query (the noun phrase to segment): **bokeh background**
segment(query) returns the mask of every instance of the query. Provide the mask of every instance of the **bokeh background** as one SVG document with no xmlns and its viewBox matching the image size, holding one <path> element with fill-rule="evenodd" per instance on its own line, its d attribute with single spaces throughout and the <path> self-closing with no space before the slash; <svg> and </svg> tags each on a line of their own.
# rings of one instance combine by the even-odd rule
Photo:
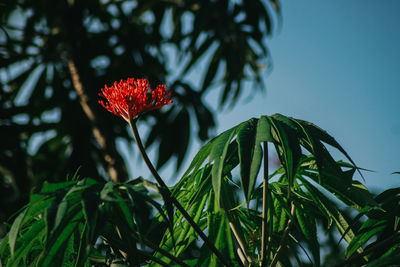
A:
<svg viewBox="0 0 400 267">
<path fill-rule="evenodd" d="M 81 176 L 89 176 L 99 180 L 110 179 L 107 170 L 110 166 L 119 170 L 120 180 L 141 176 L 149 179 L 150 175 L 140 159 L 130 133 L 123 120 L 105 111 L 97 104 L 99 88 L 116 80 L 133 76 L 148 78 L 153 86 L 163 82 L 173 91 L 175 104 L 145 116 L 138 125 L 154 161 L 170 185 L 177 181 L 201 145 L 217 134 L 247 119 L 267 114 L 280 113 L 313 122 L 335 137 L 358 165 L 375 172 L 363 172 L 367 187 L 377 192 L 399 184 L 400 176 L 392 173 L 400 170 L 399 66 L 400 58 L 400 2 L 395 0 L 376 1 L 370 0 L 338 1 L 296 0 L 274 1 L 84 1 L 19 1 L 0 2 L 0 78 L 2 89 L 0 99 L 1 108 L 0 129 L 0 199 L 2 207 L 0 221 L 6 220 L 28 200 L 29 192 L 40 186 L 45 180 L 54 182 L 69 179 L 77 172 Z M 74 63 L 88 99 L 87 103 L 96 115 L 94 122 L 83 111 L 71 77 L 70 62 Z M 101 147 L 92 133 L 93 127 L 99 127 L 108 143 Z M 105 154 L 115 159 L 113 164 L 106 160 Z"/>
</svg>

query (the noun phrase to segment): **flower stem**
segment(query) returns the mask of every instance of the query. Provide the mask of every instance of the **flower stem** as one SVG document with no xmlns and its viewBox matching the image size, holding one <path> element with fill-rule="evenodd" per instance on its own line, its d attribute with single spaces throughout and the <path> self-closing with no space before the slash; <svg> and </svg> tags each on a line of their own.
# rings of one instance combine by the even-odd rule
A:
<svg viewBox="0 0 400 267">
<path fill-rule="evenodd" d="M 147 155 L 140 137 L 136 125 L 136 120 L 129 121 L 129 124 L 131 129 L 135 140 L 141 154 L 144 160 L 150 171 L 159 185 L 167 192 L 172 202 L 183 216 L 194 229 L 201 238 L 225 266 L 230 266 L 229 262 L 227 261 L 221 253 L 208 238 L 190 216 L 175 197 L 171 193 L 171 192 L 154 167 Z"/>
</svg>

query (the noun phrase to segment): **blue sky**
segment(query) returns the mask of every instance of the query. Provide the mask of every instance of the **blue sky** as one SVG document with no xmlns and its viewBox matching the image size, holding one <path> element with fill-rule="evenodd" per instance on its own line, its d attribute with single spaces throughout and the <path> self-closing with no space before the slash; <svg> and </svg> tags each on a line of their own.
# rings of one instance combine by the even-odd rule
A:
<svg viewBox="0 0 400 267">
<path fill-rule="evenodd" d="M 368 187 L 383 189 L 392 186 L 400 186 L 400 175 L 392 175 L 391 172 L 400 171 L 400 74 L 400 0 L 337 0 L 333 1 L 313 0 L 282 0 L 282 24 L 272 38 L 266 41 L 272 56 L 273 64 L 272 72 L 264 73 L 267 87 L 265 94 L 257 93 L 249 103 L 246 93 L 232 110 L 217 111 L 218 92 L 212 92 L 207 97 L 208 104 L 216 111 L 218 123 L 217 134 L 252 117 L 279 113 L 313 122 L 330 133 L 345 149 L 359 166 L 376 171 L 363 173 Z M 128 163 L 141 162 L 129 153 L 136 149 L 135 145 L 122 142 L 118 148 L 125 154 Z M 133 176 L 150 177 L 145 165 L 130 166 Z M 185 165 L 189 164 L 200 144 L 195 142 L 187 156 Z M 172 176 L 174 165 L 163 169 L 161 173 L 168 177 Z M 201 71 L 195 69 L 191 77 L 195 83 Z M 171 66 L 175 64 L 173 52 L 170 56 Z M 145 136 L 145 126 L 140 124 L 143 136 Z M 154 150 L 149 154 L 154 158 Z M 165 32 L 169 31 L 167 22 Z"/>
<path fill-rule="evenodd" d="M 400 171 L 400 105 L 400 77 L 398 73 L 400 60 L 400 1 L 346 0 L 329 1 L 307 0 L 302 1 L 288 0 L 282 2 L 282 24 L 272 38 L 266 41 L 273 59 L 273 71 L 265 74 L 267 88 L 265 94 L 259 93 L 254 95 L 250 102 L 245 94 L 233 110 L 216 111 L 218 92 L 212 92 L 207 97 L 207 101 L 216 112 L 218 121 L 217 134 L 252 117 L 279 113 L 312 122 L 326 130 L 339 142 L 350 155 L 358 166 L 376 171 L 364 173 L 366 184 L 370 189 L 383 189 L 392 186 L 400 186 L 400 175 L 392 175 L 391 172 Z M 200 146 L 200 143 L 193 143 L 184 165 L 188 165 Z M 135 176 L 139 175 L 148 176 L 144 164 L 135 167 Z M 172 175 L 173 167 L 165 167 L 160 173 L 167 177 Z M 196 82 L 198 70 L 194 70 L 191 78 Z M 334 153 L 337 159 L 345 159 L 338 153 Z M 127 144 L 124 144 L 122 150 L 126 152 Z M 144 134 L 145 127 L 139 127 Z M 154 150 L 149 154 L 154 158 Z"/>
<path fill-rule="evenodd" d="M 340 143 L 360 167 L 374 170 L 374 173 L 364 172 L 367 187 L 373 188 L 386 188 L 390 186 L 400 186 L 400 175 L 391 175 L 395 171 L 400 171 L 400 77 L 399 73 L 400 55 L 400 1 L 377 1 L 367 0 L 347 1 L 343 0 L 333 1 L 324 1 L 310 0 L 302 1 L 288 0 L 283 2 L 283 23 L 280 30 L 267 42 L 273 58 L 273 71 L 266 76 L 267 91 L 265 95 L 260 94 L 247 103 L 243 101 L 232 110 L 224 112 L 218 116 L 218 133 L 249 118 L 267 114 L 279 113 L 312 122 L 326 130 Z M 213 103 L 216 96 L 211 94 L 208 98 Z"/>
</svg>

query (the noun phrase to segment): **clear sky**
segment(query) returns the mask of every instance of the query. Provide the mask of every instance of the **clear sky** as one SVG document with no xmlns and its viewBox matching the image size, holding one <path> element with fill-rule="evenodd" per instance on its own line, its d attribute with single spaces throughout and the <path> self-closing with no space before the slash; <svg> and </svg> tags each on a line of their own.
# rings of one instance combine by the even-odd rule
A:
<svg viewBox="0 0 400 267">
<path fill-rule="evenodd" d="M 376 171 L 364 173 L 366 184 L 370 189 L 383 189 L 393 186 L 400 186 L 400 175 L 392 175 L 391 172 L 400 171 L 400 76 L 399 72 L 400 56 L 400 0 L 338 0 L 332 1 L 310 0 L 282 0 L 283 23 L 273 37 L 267 41 L 273 60 L 272 72 L 265 74 L 267 89 L 265 94 L 255 94 L 250 102 L 246 100 L 248 95 L 245 93 L 233 110 L 216 111 L 218 121 L 217 134 L 252 117 L 279 113 L 312 122 L 324 129 L 336 139 L 350 155 L 358 166 Z M 215 92 L 206 96 L 210 105 L 215 111 L 219 93 Z M 187 157 L 185 165 L 189 164 L 200 144 L 195 143 Z M 136 175 L 149 176 L 143 165 L 134 167 Z M 173 166 L 162 169 L 161 174 L 167 177 L 173 173 Z M 127 145 L 120 146 L 126 152 Z M 154 159 L 154 150 L 149 153 Z M 194 73 L 193 80 L 198 78 Z M 345 157 L 335 157 L 340 160 Z M 199 69 L 192 72 L 198 73 Z"/>
<path fill-rule="evenodd" d="M 268 42 L 273 60 L 273 70 L 266 78 L 267 89 L 265 95 L 259 94 L 250 102 L 241 101 L 233 110 L 224 112 L 218 116 L 219 125 L 218 133 L 246 119 L 266 114 L 280 113 L 312 122 L 326 130 L 340 143 L 360 167 L 374 170 L 374 173 L 364 173 L 367 186 L 383 188 L 390 186 L 400 186 L 400 175 L 391 175 L 395 171 L 400 171 L 400 1 L 354 0 L 350 1 L 342 0 L 331 1 L 311 0 L 300 1 L 294 0 L 282 0 L 283 22 L 280 30 Z M 213 103 L 216 95 L 209 95 L 208 99 Z"/>
</svg>

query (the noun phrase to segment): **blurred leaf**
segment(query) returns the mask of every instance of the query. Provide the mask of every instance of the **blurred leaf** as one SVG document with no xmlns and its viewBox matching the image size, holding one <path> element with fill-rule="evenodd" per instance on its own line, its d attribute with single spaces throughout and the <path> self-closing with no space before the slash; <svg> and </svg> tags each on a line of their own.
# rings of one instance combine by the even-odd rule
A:
<svg viewBox="0 0 400 267">
<path fill-rule="evenodd" d="M 193 135 L 190 129 L 196 129 L 198 138 L 205 141 L 215 126 L 215 113 L 207 106 L 204 96 L 212 90 L 221 92 L 222 105 L 237 103 L 243 89 L 241 83 L 245 80 L 255 84 L 253 92 L 262 88 L 262 73 L 270 57 L 264 38 L 273 33 L 280 7 L 277 1 L 260 2 L 214 1 L 209 0 L 200 2 L 172 1 L 90 1 L 86 2 L 70 1 L 63 2 L 22 0 L 2 6 L 2 19 L 0 49 L 1 95 L 0 100 L 1 114 L 0 130 L 4 138 L 0 145 L 1 176 L 11 177 L 14 184 L 13 190 L 0 184 L 0 193 L 8 202 L 0 217 L 5 219 L 28 202 L 30 189 L 40 187 L 44 180 L 55 182 L 62 181 L 69 172 L 81 166 L 80 174 L 84 177 L 94 177 L 99 181 L 107 178 L 107 162 L 103 159 L 104 151 L 98 146 L 93 135 L 93 123 L 103 134 L 106 140 L 107 154 L 111 155 L 122 181 L 128 176 L 121 156 L 115 148 L 116 138 L 131 139 L 123 121 L 104 111 L 96 104 L 97 94 L 104 85 L 125 77 L 148 78 L 153 86 L 168 81 L 167 85 L 173 92 L 175 102 L 182 109 L 177 117 L 166 108 L 146 114 L 142 119 L 147 121 L 150 133 L 146 146 L 158 139 L 159 168 L 172 159 L 177 157 L 177 169 L 181 166 Z M 66 60 L 74 60 L 90 107 L 95 115 L 95 123 L 85 115 L 74 87 Z M 199 65 L 200 84 L 196 88 L 185 81 Z M 214 87 L 214 80 L 223 87 Z"/>
<path fill-rule="evenodd" d="M 22 221 L 23 221 L 25 216 L 27 212 L 26 208 L 22 213 L 21 212 L 15 220 L 9 232 L 9 244 L 11 252 L 11 256 L 14 256 L 15 246 L 18 235 L 21 225 Z"/>
<path fill-rule="evenodd" d="M 346 250 L 345 254 L 346 258 L 350 257 L 352 254 L 364 244 L 373 236 L 377 233 L 384 229 L 385 225 L 384 226 L 385 222 L 384 220 L 379 221 L 371 220 L 367 220 L 358 231 L 356 235 L 351 241 L 347 247 Z"/>
</svg>

